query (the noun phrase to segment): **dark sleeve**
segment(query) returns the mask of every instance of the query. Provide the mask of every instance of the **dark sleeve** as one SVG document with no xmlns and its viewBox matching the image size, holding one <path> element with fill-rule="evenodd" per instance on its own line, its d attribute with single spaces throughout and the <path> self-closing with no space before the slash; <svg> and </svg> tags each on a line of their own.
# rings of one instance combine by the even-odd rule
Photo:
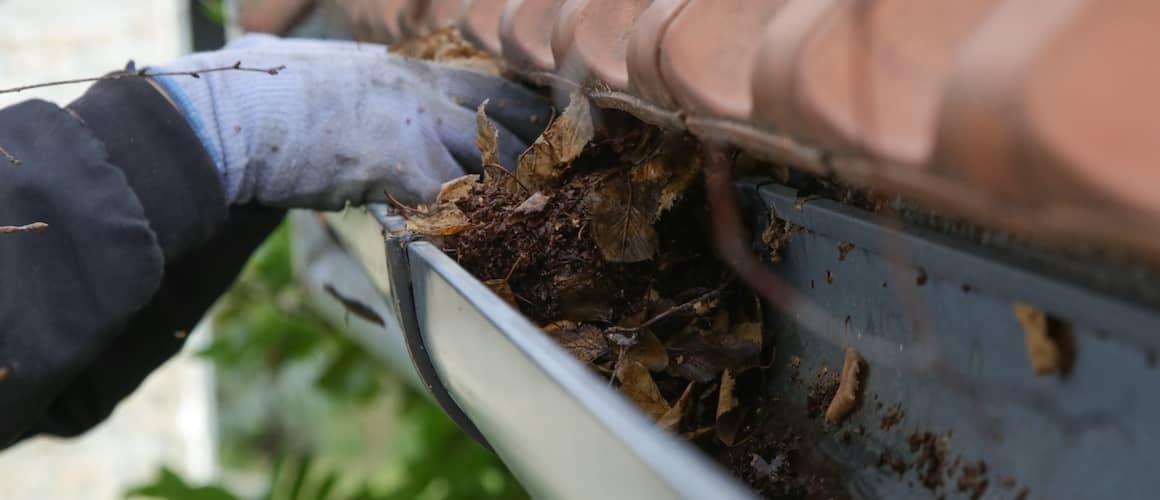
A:
<svg viewBox="0 0 1160 500">
<path fill-rule="evenodd" d="M 180 113 L 143 79 L 127 79 L 97 83 L 66 111 L 45 101 L 29 101 L 0 110 L 0 145 L 21 162 L 17 167 L 0 163 L 0 226 L 45 222 L 49 228 L 33 233 L 0 234 L 0 409 L 0 450 L 21 438 L 40 432 L 74 436 L 98 423 L 155 368 L 180 348 L 183 339 L 173 336 L 177 330 L 188 331 L 219 294 L 231 283 L 245 259 L 282 216 L 278 210 L 247 208 L 227 209 L 215 167 Z"/>
</svg>

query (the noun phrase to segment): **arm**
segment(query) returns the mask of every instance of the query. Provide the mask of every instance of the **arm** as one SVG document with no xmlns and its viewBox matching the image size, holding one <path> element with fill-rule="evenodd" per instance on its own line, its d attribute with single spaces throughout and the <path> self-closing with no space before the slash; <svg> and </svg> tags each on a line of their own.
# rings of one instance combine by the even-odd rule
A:
<svg viewBox="0 0 1160 500">
<path fill-rule="evenodd" d="M 495 103 L 503 157 L 509 164 L 538 131 L 527 117 L 546 114 L 542 99 L 496 77 L 390 56 L 381 46 L 293 41 L 255 35 L 229 50 L 191 55 L 174 62 L 173 70 L 202 70 L 232 65 L 239 60 L 256 67 L 287 66 L 278 76 L 257 72 L 206 72 L 198 78 L 121 79 L 99 82 L 66 109 L 34 100 L 0 111 L 0 143 L 24 164 L 0 166 L 0 225 L 46 222 L 44 231 L 0 236 L 0 449 L 39 432 L 72 437 L 100 423 L 147 375 L 181 348 L 184 336 L 233 280 L 253 249 L 263 241 L 288 207 L 332 210 L 393 197 L 415 203 L 432 200 L 441 183 L 480 166 L 475 145 L 475 107 L 486 98 Z"/>
</svg>

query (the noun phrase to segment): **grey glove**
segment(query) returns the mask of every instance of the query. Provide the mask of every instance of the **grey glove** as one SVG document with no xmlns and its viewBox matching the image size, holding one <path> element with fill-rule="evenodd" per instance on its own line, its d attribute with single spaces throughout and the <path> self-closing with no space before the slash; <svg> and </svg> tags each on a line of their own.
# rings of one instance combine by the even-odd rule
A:
<svg viewBox="0 0 1160 500">
<path fill-rule="evenodd" d="M 409 205 L 433 200 L 442 182 L 480 169 L 480 154 L 476 147 L 475 109 L 488 98 L 488 114 L 499 130 L 501 158 L 507 166 L 514 166 L 516 156 L 537 136 L 550 113 L 547 101 L 517 84 L 486 74 L 388 54 L 385 46 L 365 43 L 284 39 L 268 35 L 248 35 L 220 50 L 186 56 L 153 71 L 206 70 L 240 63 L 244 68 L 286 67 L 276 75 L 239 71 L 205 72 L 198 78 L 183 76 L 156 77 L 159 83 L 182 110 L 221 171 L 228 201 L 239 204 L 254 201 L 267 205 L 292 208 L 339 209 L 346 205 L 386 200 L 385 192 Z"/>
</svg>

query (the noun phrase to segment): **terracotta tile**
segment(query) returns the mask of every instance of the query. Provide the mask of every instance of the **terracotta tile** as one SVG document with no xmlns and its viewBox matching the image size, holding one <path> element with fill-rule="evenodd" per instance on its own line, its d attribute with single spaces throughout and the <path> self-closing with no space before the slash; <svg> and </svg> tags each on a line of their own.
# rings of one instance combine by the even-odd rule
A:
<svg viewBox="0 0 1160 500">
<path fill-rule="evenodd" d="M 1018 110 L 1024 133 L 1023 161 L 1031 165 L 1056 165 L 1087 186 L 1113 197 L 1122 203 L 1160 214 L 1160 153 L 1160 67 L 1157 63 L 1157 29 L 1160 25 L 1160 3 L 1148 0 L 1103 0 L 1087 2 L 1075 19 L 1042 46 L 1035 63 L 1029 67 L 1013 98 L 1022 104 Z"/>
<path fill-rule="evenodd" d="M 659 56 L 661 40 L 673 19 L 677 16 L 686 4 L 688 0 L 654 0 L 648 8 L 640 15 L 635 24 L 633 32 L 629 36 L 626 58 L 630 92 L 643 99 L 662 107 L 670 108 L 675 107 L 675 101 L 661 73 Z"/>
<path fill-rule="evenodd" d="M 401 31 L 399 25 L 399 17 L 403 2 L 403 0 L 377 0 L 376 24 L 379 26 L 385 38 L 385 42 L 391 42 L 398 41 L 401 37 Z"/>
<path fill-rule="evenodd" d="M 872 2 L 839 2 L 831 12 L 823 17 L 801 42 L 795 63 L 790 68 L 795 120 L 782 122 L 789 133 L 826 149 L 853 150 L 890 161 L 910 165 L 920 165 L 927 159 L 932 148 L 939 99 L 952 61 L 967 39 L 985 20 L 998 0 L 970 0 L 951 2 L 933 2 L 929 0 L 876 0 Z M 762 82 L 754 81 L 755 88 L 763 88 Z"/>
<path fill-rule="evenodd" d="M 403 39 L 420 37 L 427 34 L 431 31 L 426 21 L 427 13 L 431 6 L 433 0 L 403 0 L 398 21 Z"/>
<path fill-rule="evenodd" d="M 941 175 L 971 183 L 1000 197 L 1030 205 L 1038 205 L 1043 197 L 1058 195 L 1061 189 L 1080 196 L 1086 195 L 1073 181 L 1059 176 L 1065 172 L 1049 168 L 1041 163 L 1028 163 L 1021 153 L 1022 121 L 1026 119 L 1026 103 L 1019 102 L 1032 68 L 1058 37 L 1065 35 L 1068 25 L 1078 22 L 1086 5 L 1105 0 L 1008 0 L 1002 4 L 965 46 L 954 66 L 945 91 L 939 118 L 935 150 L 929 166 Z"/>
<path fill-rule="evenodd" d="M 505 6 L 500 25 L 500 38 L 503 56 L 508 61 L 519 66 L 545 71 L 555 70 L 555 62 L 551 46 L 551 31 L 564 0 L 509 0 Z"/>
<path fill-rule="evenodd" d="M 553 35 L 553 52 L 561 72 L 580 72 L 584 76 L 563 75 L 577 81 L 593 78 L 618 91 L 628 90 L 627 52 L 630 34 L 637 19 L 651 2 L 647 0 L 568 0 L 562 8 Z"/>
<path fill-rule="evenodd" d="M 459 28 L 464 37 L 481 48 L 497 54 L 501 52 L 501 46 L 499 36 L 500 19 L 505 5 L 505 0 L 463 0 L 463 6 L 458 23 Z"/>
<path fill-rule="evenodd" d="M 425 14 L 426 25 L 432 30 L 436 30 L 455 25 L 459 16 L 460 12 L 463 7 L 463 0 L 432 0 L 428 9 Z"/>
<path fill-rule="evenodd" d="M 755 67 L 750 84 L 753 91 L 754 104 L 751 117 L 755 125 L 772 131 L 794 135 L 801 119 L 796 111 L 795 96 L 795 71 L 801 64 L 802 52 L 813 30 L 842 5 L 841 0 L 807 0 L 790 2 L 767 26 L 758 43 L 759 48 L 755 57 Z"/>
<path fill-rule="evenodd" d="M 690 0 L 665 31 L 660 46 L 660 68 L 664 79 L 683 109 L 688 113 L 743 120 L 749 119 L 753 104 L 750 83 L 756 59 L 757 41 L 769 22 L 785 4 L 786 0 Z"/>
</svg>

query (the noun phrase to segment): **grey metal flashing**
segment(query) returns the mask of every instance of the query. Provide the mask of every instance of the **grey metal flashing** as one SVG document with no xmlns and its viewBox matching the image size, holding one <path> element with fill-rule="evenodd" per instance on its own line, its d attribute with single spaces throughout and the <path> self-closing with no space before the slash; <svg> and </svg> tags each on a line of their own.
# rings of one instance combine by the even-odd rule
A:
<svg viewBox="0 0 1160 500">
<path fill-rule="evenodd" d="M 795 425 L 844 471 L 857 494 L 871 498 L 971 497 L 971 492 L 957 489 L 962 464 L 985 462 L 987 486 L 981 498 L 1010 499 L 1027 487 L 1030 498 L 1152 498 L 1159 489 L 1160 434 L 1153 430 L 1160 411 L 1160 372 L 1155 355 L 1160 347 L 1160 312 L 1085 288 L 1047 273 L 1018 266 L 1002 254 L 955 238 L 882 220 L 867 212 L 828 200 L 803 200 L 792 189 L 775 185 L 748 186 L 750 203 L 757 200 L 803 230 L 795 233 L 775 267 L 777 274 L 806 298 L 839 320 L 846 345 L 834 345 L 802 329 L 785 316 L 777 333 L 777 355 L 767 395 L 785 404 L 785 411 L 769 417 L 763 426 Z M 899 363 L 869 363 L 861 408 L 839 426 L 826 427 L 801 415 L 809 390 L 805 385 L 825 369 L 838 370 L 845 346 L 896 345 L 900 359 L 919 345 L 917 327 L 921 318 L 941 357 L 939 369 L 958 374 L 950 377 Z M 1034 375 L 1030 366 L 1023 333 L 1012 309 L 1015 300 L 1038 306 L 1071 325 L 1078 355 L 1067 377 Z M 922 486 L 913 437 L 921 438 L 927 432 L 946 447 L 933 489 Z M 901 474 L 881 466 L 883 456 L 897 457 L 912 465 Z M 896 405 L 904 416 L 897 425 L 883 425 L 883 420 Z"/>
</svg>

